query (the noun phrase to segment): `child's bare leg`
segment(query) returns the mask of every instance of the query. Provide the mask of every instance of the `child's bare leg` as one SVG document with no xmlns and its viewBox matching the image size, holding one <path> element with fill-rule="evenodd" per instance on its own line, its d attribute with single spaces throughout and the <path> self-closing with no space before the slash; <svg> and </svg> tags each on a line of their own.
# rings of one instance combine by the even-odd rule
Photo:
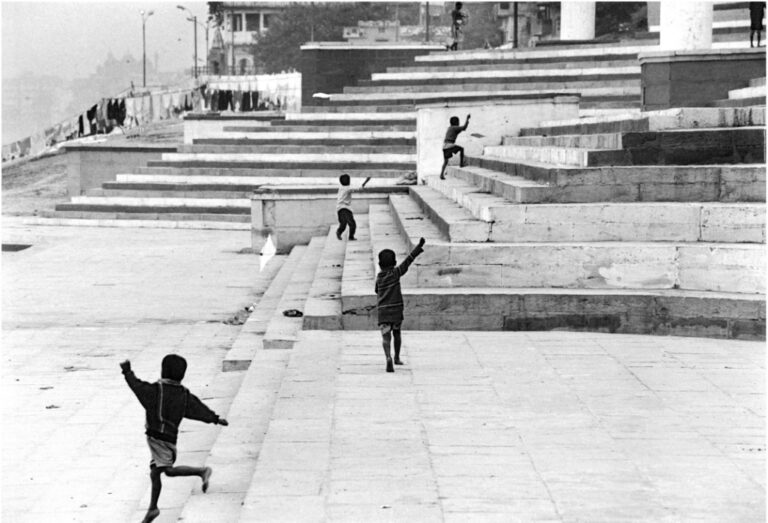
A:
<svg viewBox="0 0 768 523">
<path fill-rule="evenodd" d="M 465 166 L 464 151 L 463 147 L 457 147 L 459 148 L 460 158 L 460 166 L 463 167 Z"/>
<path fill-rule="evenodd" d="M 393 330 L 392 334 L 394 341 L 394 363 L 398 365 L 403 365 L 402 361 L 400 360 L 401 340 L 401 330 Z"/>
<path fill-rule="evenodd" d="M 449 158 L 445 158 L 441 170 L 440 178 L 445 180 L 444 171 L 445 173 L 445 169 L 449 161 Z"/>
<path fill-rule="evenodd" d="M 209 467 L 174 466 L 166 468 L 165 472 L 167 476 L 171 477 L 188 476 L 199 476 L 203 482 L 203 492 L 207 492 L 208 481 L 213 470 Z"/>
<path fill-rule="evenodd" d="M 385 355 L 387 363 L 387 367 L 386 368 L 387 372 L 394 372 L 391 355 L 390 349 L 391 333 L 387 332 L 382 334 L 382 342 Z"/>
<path fill-rule="evenodd" d="M 160 511 L 157 506 L 162 487 L 161 476 L 163 468 L 153 467 L 150 468 L 151 490 L 151 494 L 150 505 L 142 523 L 149 523 L 159 516 Z"/>
</svg>

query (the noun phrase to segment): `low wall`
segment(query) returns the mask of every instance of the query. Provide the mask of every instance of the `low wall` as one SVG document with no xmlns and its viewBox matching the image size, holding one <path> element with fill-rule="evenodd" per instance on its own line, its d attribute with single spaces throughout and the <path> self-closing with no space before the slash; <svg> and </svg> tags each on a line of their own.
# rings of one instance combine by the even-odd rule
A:
<svg viewBox="0 0 768 523">
<path fill-rule="evenodd" d="M 751 79 L 766 76 L 766 48 L 753 49 L 722 49 L 687 51 L 658 51 L 642 53 L 638 57 L 641 65 L 642 111 L 647 111 L 679 107 L 704 107 L 716 100 L 727 99 L 729 90 L 747 87 Z"/>
<path fill-rule="evenodd" d="M 271 112 L 236 114 L 222 114 L 217 112 L 201 113 L 190 113 L 184 117 L 184 144 L 192 144 L 194 139 L 203 138 L 224 137 L 224 127 L 237 126 L 248 126 L 252 127 L 263 126 L 269 126 L 272 120 L 277 120 L 284 119 L 284 113 Z M 233 138 L 238 135 L 232 135 Z"/>
<path fill-rule="evenodd" d="M 316 187 L 298 186 L 271 187 L 265 186 L 255 191 L 251 199 L 251 226 L 252 246 L 254 251 L 259 253 L 270 235 L 279 255 L 289 252 L 294 245 L 306 245 L 312 237 L 327 235 L 330 226 L 337 227 L 336 201 L 337 187 L 329 186 Z M 390 194 L 397 193 L 408 194 L 408 186 L 388 186 L 386 187 L 371 187 L 353 195 L 352 208 L 354 214 L 367 214 L 369 205 L 386 203 Z"/>
<path fill-rule="evenodd" d="M 360 79 L 369 79 L 372 73 L 385 72 L 388 67 L 392 67 L 410 65 L 414 63 L 414 57 L 445 49 L 443 45 L 410 42 L 401 44 L 392 43 L 364 45 L 341 42 L 318 42 L 301 45 L 300 67 L 302 78 L 302 106 L 322 104 L 322 102 L 312 98 L 313 93 L 342 93 L 345 86 L 355 86 Z"/>
<path fill-rule="evenodd" d="M 145 167 L 150 160 L 160 160 L 163 153 L 176 152 L 176 146 L 164 144 L 153 145 L 149 144 L 137 145 L 132 144 L 110 145 L 88 145 L 75 144 L 65 146 L 69 196 L 78 196 L 84 194 L 88 189 L 101 187 L 104 182 L 116 180 L 116 174 L 127 174 L 139 167 Z"/>
<path fill-rule="evenodd" d="M 417 171 L 419 179 L 428 175 L 438 175 L 443 162 L 442 145 L 451 116 L 457 116 L 463 126 L 467 114 L 471 114 L 469 127 L 459 135 L 456 144 L 465 148 L 465 154 L 479 156 L 486 145 L 501 145 L 503 136 L 517 136 L 522 127 L 536 127 L 541 121 L 574 119 L 579 117 L 579 96 L 570 94 L 542 93 L 533 95 L 516 95 L 494 98 L 486 98 L 476 101 L 449 101 L 441 103 L 417 104 Z M 451 161 L 457 163 L 459 159 L 457 154 Z"/>
</svg>

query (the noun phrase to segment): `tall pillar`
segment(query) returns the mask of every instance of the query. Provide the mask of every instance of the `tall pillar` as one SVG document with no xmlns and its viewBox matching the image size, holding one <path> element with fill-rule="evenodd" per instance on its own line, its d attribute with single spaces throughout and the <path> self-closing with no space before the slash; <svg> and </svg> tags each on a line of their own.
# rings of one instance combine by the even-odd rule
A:
<svg viewBox="0 0 768 523">
<path fill-rule="evenodd" d="M 595 38 L 595 2 L 570 1 L 561 1 L 560 28 L 560 40 L 590 40 Z"/>
<path fill-rule="evenodd" d="M 683 1 L 662 1 L 660 7 L 660 50 L 687 50 L 710 49 L 712 45 L 713 2 L 697 1 L 693 2 Z"/>
</svg>

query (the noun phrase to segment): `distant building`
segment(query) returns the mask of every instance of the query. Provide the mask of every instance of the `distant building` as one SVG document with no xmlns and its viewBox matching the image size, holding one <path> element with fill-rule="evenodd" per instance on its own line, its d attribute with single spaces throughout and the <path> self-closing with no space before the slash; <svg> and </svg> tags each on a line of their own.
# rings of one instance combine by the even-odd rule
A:
<svg viewBox="0 0 768 523">
<path fill-rule="evenodd" d="M 287 2 L 219 2 L 219 9 L 223 26 L 214 28 L 212 41 L 207 60 L 208 73 L 213 75 L 230 74 L 251 74 L 259 72 L 254 64 L 254 46 L 258 41 L 259 37 L 268 31 L 272 18 L 284 10 L 290 4 Z"/>
<path fill-rule="evenodd" d="M 559 38 L 560 27 L 560 2 L 517 2 L 517 39 L 518 47 L 527 47 L 532 46 L 539 41 L 550 40 Z M 499 2 L 496 6 L 496 15 L 499 20 L 504 36 L 504 43 L 513 43 L 515 39 L 515 2 Z"/>
</svg>

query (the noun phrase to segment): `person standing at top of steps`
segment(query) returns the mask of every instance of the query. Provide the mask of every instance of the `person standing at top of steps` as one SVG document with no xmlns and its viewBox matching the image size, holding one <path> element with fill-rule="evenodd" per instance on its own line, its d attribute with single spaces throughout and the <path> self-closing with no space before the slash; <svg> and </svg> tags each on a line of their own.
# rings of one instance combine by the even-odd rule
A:
<svg viewBox="0 0 768 523">
<path fill-rule="evenodd" d="M 336 207 L 339 224 L 336 233 L 337 239 L 341 240 L 341 235 L 349 224 L 349 235 L 348 239 L 352 241 L 356 240 L 355 236 L 356 228 L 356 223 L 351 209 L 352 193 L 362 190 L 366 185 L 370 181 L 371 177 L 366 178 L 361 187 L 357 189 L 350 187 L 351 180 L 349 174 L 342 174 L 339 179 L 341 186 L 337 194 L 337 202 Z"/>
<path fill-rule="evenodd" d="M 754 34 L 757 33 L 757 47 L 760 47 L 761 39 L 762 24 L 765 10 L 765 2 L 749 2 L 750 22 L 750 47 L 755 47 L 753 41 Z"/>
<path fill-rule="evenodd" d="M 180 421 L 185 418 L 227 426 L 228 422 L 215 413 L 180 383 L 184 377 L 188 365 L 183 357 L 171 353 L 163 358 L 161 366 L 161 379 L 154 383 L 148 383 L 137 378 L 131 368 L 130 360 L 119 363 L 125 379 L 146 412 L 146 434 L 151 456 L 150 464 L 151 494 L 150 505 L 142 523 L 149 523 L 159 516 L 160 512 L 157 505 L 162 486 L 161 479 L 162 472 L 170 477 L 185 476 L 199 476 L 202 481 L 202 492 L 207 491 L 212 469 L 207 467 L 173 466 L 177 455 L 176 444 Z"/>
<path fill-rule="evenodd" d="M 460 42 L 463 42 L 463 28 L 468 22 L 468 15 L 462 10 L 463 6 L 462 2 L 456 2 L 454 8 L 451 12 L 451 17 L 452 23 L 451 27 L 452 39 L 452 43 L 449 47 L 449 50 L 456 51 Z"/>
<path fill-rule="evenodd" d="M 403 319 L 404 306 L 400 284 L 400 279 L 407 271 L 409 267 L 418 255 L 422 253 L 425 242 L 425 238 L 420 238 L 419 243 L 400 265 L 396 267 L 396 255 L 391 249 L 384 249 L 378 254 L 379 264 L 381 270 L 377 276 L 375 284 L 375 291 L 377 295 L 377 308 L 378 322 L 382 335 L 383 347 L 386 359 L 386 372 L 394 372 L 390 349 L 390 342 L 393 337 L 395 353 L 394 364 L 403 365 L 400 359 L 401 343 L 401 326 Z"/>
<path fill-rule="evenodd" d="M 458 152 L 460 155 L 460 166 L 464 167 L 464 151 L 463 147 L 456 145 L 455 142 L 460 133 L 467 129 L 470 118 L 471 115 L 467 115 L 465 123 L 463 126 L 459 126 L 460 121 L 458 117 L 454 116 L 450 117 L 450 125 L 446 133 L 442 150 L 443 152 L 444 160 L 441 171 L 440 179 L 445 179 L 444 173 L 449 160 L 452 156 Z"/>
</svg>

